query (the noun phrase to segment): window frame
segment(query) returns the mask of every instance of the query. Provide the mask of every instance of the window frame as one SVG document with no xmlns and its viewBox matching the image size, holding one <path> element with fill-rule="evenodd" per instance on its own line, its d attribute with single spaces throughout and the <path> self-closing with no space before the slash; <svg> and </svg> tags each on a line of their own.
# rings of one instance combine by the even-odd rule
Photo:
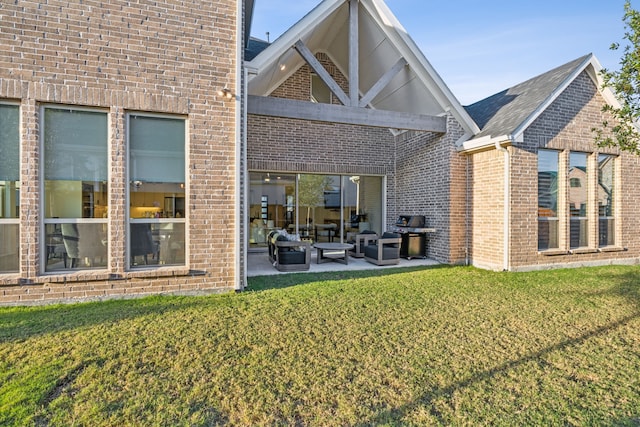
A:
<svg viewBox="0 0 640 427">
<path fill-rule="evenodd" d="M 317 73 L 310 73 L 310 85 L 309 89 L 310 101 L 314 103 L 321 104 L 333 104 L 333 94 L 331 90 Z M 314 80 L 317 79 L 321 84 L 327 90 L 329 98 L 327 102 L 317 100 L 314 95 Z"/>
<path fill-rule="evenodd" d="M 592 232 L 591 228 L 592 222 L 592 203 L 591 186 L 590 184 L 593 179 L 593 168 L 591 162 L 593 154 L 588 152 L 568 150 L 567 179 L 565 185 L 567 185 L 567 202 L 566 200 L 568 223 L 568 246 L 569 250 L 578 250 L 590 248 L 592 240 Z M 570 176 L 572 168 L 572 155 L 579 156 L 584 156 L 585 168 L 585 186 L 581 181 L 579 186 L 572 185 L 573 180 L 578 179 Z M 585 208 L 584 214 L 572 215 L 572 201 L 570 193 L 574 188 L 584 192 L 586 199 L 584 204 Z M 584 245 L 572 246 L 572 224 L 577 223 L 579 232 L 577 238 L 580 243 L 582 233 L 586 232 L 586 241 Z M 578 211 L 582 211 L 582 204 Z M 581 166 L 575 166 L 576 169 Z"/>
<path fill-rule="evenodd" d="M 20 241 L 21 232 L 20 228 L 21 216 L 21 209 L 19 209 L 15 218 L 8 218 L 0 217 L 0 225 L 8 225 L 16 226 L 18 230 L 17 235 L 17 244 L 18 248 L 17 255 L 17 260 L 18 268 L 15 270 L 0 270 L 0 275 L 11 274 L 17 274 L 20 270 Z M 17 108 L 18 116 L 18 155 L 20 164 L 18 167 L 20 171 L 22 153 L 21 134 L 20 130 L 22 127 L 22 110 L 21 105 L 18 101 L 0 100 L 0 105 L 12 106 Z M 18 192 L 21 185 L 21 177 L 18 175 L 17 185 Z M 20 201 L 18 198 L 18 206 L 20 206 Z"/>
<path fill-rule="evenodd" d="M 45 154 L 45 137 L 46 133 L 45 124 L 45 110 L 49 109 L 56 110 L 65 110 L 80 111 L 105 114 L 107 122 L 106 147 L 107 154 L 106 158 L 107 164 L 106 163 L 107 207 L 109 203 L 112 176 L 111 175 L 111 127 L 112 121 L 110 111 L 104 108 L 59 104 L 41 104 L 39 110 L 40 116 L 39 120 L 40 130 L 39 140 L 40 158 L 39 172 L 40 176 L 39 191 L 40 196 L 39 205 L 41 221 L 41 234 L 40 251 L 41 255 L 40 270 L 41 274 L 46 275 L 66 274 L 70 272 L 83 271 L 93 271 L 108 270 L 110 263 L 110 225 L 108 214 L 106 218 L 46 218 L 45 203 L 46 199 L 45 188 L 46 181 L 45 176 L 45 167 L 46 163 Z M 47 260 L 48 254 L 46 229 L 48 224 L 102 224 L 105 229 L 106 243 L 106 263 L 104 267 L 92 268 L 75 268 L 71 267 L 58 270 L 53 270 L 47 271 Z"/>
<path fill-rule="evenodd" d="M 189 243 L 190 239 L 189 232 L 188 220 L 190 212 L 188 201 L 190 192 L 189 177 L 189 155 L 190 151 L 189 134 L 189 121 L 188 116 L 177 114 L 156 113 L 130 110 L 125 112 L 126 139 L 125 146 L 126 165 L 125 170 L 126 193 L 125 200 L 126 205 L 125 260 L 125 267 L 127 271 L 138 271 L 181 268 L 189 267 Z M 185 204 L 183 217 L 179 218 L 131 218 L 131 191 L 132 187 L 131 174 L 131 131 L 130 120 L 132 116 L 148 117 L 158 119 L 182 120 L 184 123 L 184 194 Z M 173 224 L 183 224 L 184 230 L 184 264 L 154 264 L 142 266 L 134 266 L 131 261 L 131 224 Z"/>
<path fill-rule="evenodd" d="M 545 149 L 539 149 L 536 156 L 537 162 L 537 169 L 538 179 L 537 183 L 538 187 L 537 203 L 538 201 L 537 212 L 537 224 L 538 228 L 537 235 L 537 250 L 541 252 L 550 251 L 558 251 L 562 245 L 561 240 L 560 226 L 561 224 L 561 213 L 560 209 L 561 203 L 561 188 L 562 184 L 560 178 L 561 158 L 562 158 L 560 150 Z M 556 192 L 555 201 L 556 207 L 555 216 L 540 216 L 540 195 L 539 188 L 540 184 L 539 177 L 539 166 L 540 152 L 542 151 L 555 153 L 556 157 Z M 540 222 L 555 223 L 555 241 L 557 242 L 557 246 L 540 249 Z M 550 235 L 548 241 L 553 241 Z"/>
<path fill-rule="evenodd" d="M 619 237 L 617 232 L 619 220 L 618 215 L 620 209 L 618 204 L 619 198 L 618 184 L 619 180 L 618 175 L 619 167 L 619 156 L 613 154 L 601 153 L 597 153 L 596 162 L 596 192 L 599 189 L 601 180 L 601 170 L 600 166 L 601 158 L 604 157 L 611 159 L 612 167 L 612 184 L 611 189 L 612 193 L 611 200 L 611 215 L 600 216 L 600 207 L 598 199 L 598 194 L 596 194 L 596 202 L 597 210 L 596 214 L 597 222 L 597 236 L 596 243 L 598 248 L 609 248 L 618 246 Z M 613 220 L 613 229 L 612 231 L 613 243 L 609 244 L 601 244 L 601 234 L 600 236 L 601 222 L 603 220 Z"/>
</svg>

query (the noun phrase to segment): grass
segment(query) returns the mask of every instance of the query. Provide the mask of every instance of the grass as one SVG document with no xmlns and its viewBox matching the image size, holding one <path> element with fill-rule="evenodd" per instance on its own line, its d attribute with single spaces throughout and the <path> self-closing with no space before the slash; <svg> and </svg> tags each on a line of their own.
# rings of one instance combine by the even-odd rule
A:
<svg viewBox="0 0 640 427">
<path fill-rule="evenodd" d="M 323 274 L 293 274 L 250 279 L 250 292 L 199 297 L 161 297 L 59 306 L 0 308 L 0 425 L 93 425 L 353 425 L 640 425 L 640 269 L 636 267 L 611 267 L 526 273 L 497 273 L 468 268 L 445 268 L 394 270 Z"/>
</svg>

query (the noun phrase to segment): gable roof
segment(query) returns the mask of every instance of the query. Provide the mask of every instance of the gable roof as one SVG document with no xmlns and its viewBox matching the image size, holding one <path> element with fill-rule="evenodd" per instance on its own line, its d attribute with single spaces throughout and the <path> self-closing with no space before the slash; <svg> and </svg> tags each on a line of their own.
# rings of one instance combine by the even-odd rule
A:
<svg viewBox="0 0 640 427">
<path fill-rule="evenodd" d="M 269 42 L 252 37 L 250 37 L 244 51 L 245 59 L 246 61 L 250 61 L 269 46 L 270 44 Z"/>
<path fill-rule="evenodd" d="M 388 85 L 369 103 L 368 108 L 435 116 L 442 116 L 449 112 L 460 122 L 469 137 L 480 130 L 431 65 L 417 46 L 382 0 L 360 0 L 358 10 L 359 32 L 359 93 L 363 96 L 399 59 L 404 58 L 408 65 L 394 77 Z M 349 76 L 349 2 L 345 0 L 323 0 L 310 12 L 246 64 L 249 70 L 248 93 L 252 95 L 267 96 L 306 63 L 292 47 L 299 39 L 314 53 L 324 52 L 345 76 Z"/>
<path fill-rule="evenodd" d="M 586 71 L 599 89 L 602 85 L 599 75 L 602 68 L 593 54 L 588 54 L 510 88 L 465 107 L 467 111 L 482 130 L 463 145 L 463 150 L 477 149 L 492 145 L 496 142 L 511 142 L 520 140 L 525 129 L 543 112 L 554 102 L 557 98 L 582 72 Z M 618 102 L 609 89 L 600 90 L 607 102 L 619 106 Z"/>
</svg>

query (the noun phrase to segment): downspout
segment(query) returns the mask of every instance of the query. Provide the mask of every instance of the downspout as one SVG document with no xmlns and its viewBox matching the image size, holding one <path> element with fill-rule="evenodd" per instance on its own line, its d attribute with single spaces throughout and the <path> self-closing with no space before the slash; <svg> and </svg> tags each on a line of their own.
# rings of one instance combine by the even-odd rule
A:
<svg viewBox="0 0 640 427">
<path fill-rule="evenodd" d="M 470 237 L 471 229 L 471 193 L 470 170 L 470 155 L 466 155 L 466 184 L 465 205 L 466 203 L 465 212 L 465 266 L 469 266 L 470 262 L 470 245 L 471 235 Z"/>
<path fill-rule="evenodd" d="M 502 146 L 498 140 L 495 144 L 496 149 L 504 154 L 504 194 L 503 223 L 503 234 L 504 238 L 503 245 L 503 271 L 510 271 L 510 155 L 508 149 Z"/>
<path fill-rule="evenodd" d="M 236 224 L 234 238 L 237 245 L 234 256 L 235 284 L 234 288 L 236 292 L 242 291 L 246 285 L 246 273 L 247 255 L 246 242 L 241 242 L 242 233 L 241 229 L 246 232 L 247 228 L 247 219 L 242 210 L 246 206 L 240 198 L 245 192 L 241 186 L 246 184 L 246 178 L 241 172 L 243 164 L 242 157 L 246 149 L 246 127 L 245 122 L 246 108 L 245 91 L 243 76 L 246 76 L 246 67 L 244 67 L 244 36 L 243 32 L 244 24 L 244 2 L 240 0 L 237 4 L 236 37 L 236 52 L 235 89 L 236 93 L 234 97 L 235 105 L 235 141 L 236 145 L 235 154 L 236 159 L 235 188 L 235 200 Z"/>
</svg>

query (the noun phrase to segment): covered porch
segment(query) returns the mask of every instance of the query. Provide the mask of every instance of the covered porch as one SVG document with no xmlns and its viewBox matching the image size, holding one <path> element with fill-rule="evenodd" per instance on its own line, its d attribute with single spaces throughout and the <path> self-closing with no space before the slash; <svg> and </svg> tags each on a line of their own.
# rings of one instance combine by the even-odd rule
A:
<svg viewBox="0 0 640 427">
<path fill-rule="evenodd" d="M 413 258 L 409 260 L 401 257 L 399 263 L 394 265 L 382 266 L 375 265 L 362 258 L 349 257 L 348 264 L 344 264 L 336 262 L 332 262 L 317 264 L 317 251 L 314 249 L 311 254 L 310 268 L 306 271 L 296 273 L 314 273 L 344 271 L 369 270 L 378 270 L 382 271 L 391 268 L 403 268 L 440 265 L 437 261 L 430 259 Z M 247 254 L 247 276 L 251 277 L 267 275 L 284 274 L 289 273 L 279 271 L 270 263 L 267 251 L 252 251 Z"/>
</svg>

